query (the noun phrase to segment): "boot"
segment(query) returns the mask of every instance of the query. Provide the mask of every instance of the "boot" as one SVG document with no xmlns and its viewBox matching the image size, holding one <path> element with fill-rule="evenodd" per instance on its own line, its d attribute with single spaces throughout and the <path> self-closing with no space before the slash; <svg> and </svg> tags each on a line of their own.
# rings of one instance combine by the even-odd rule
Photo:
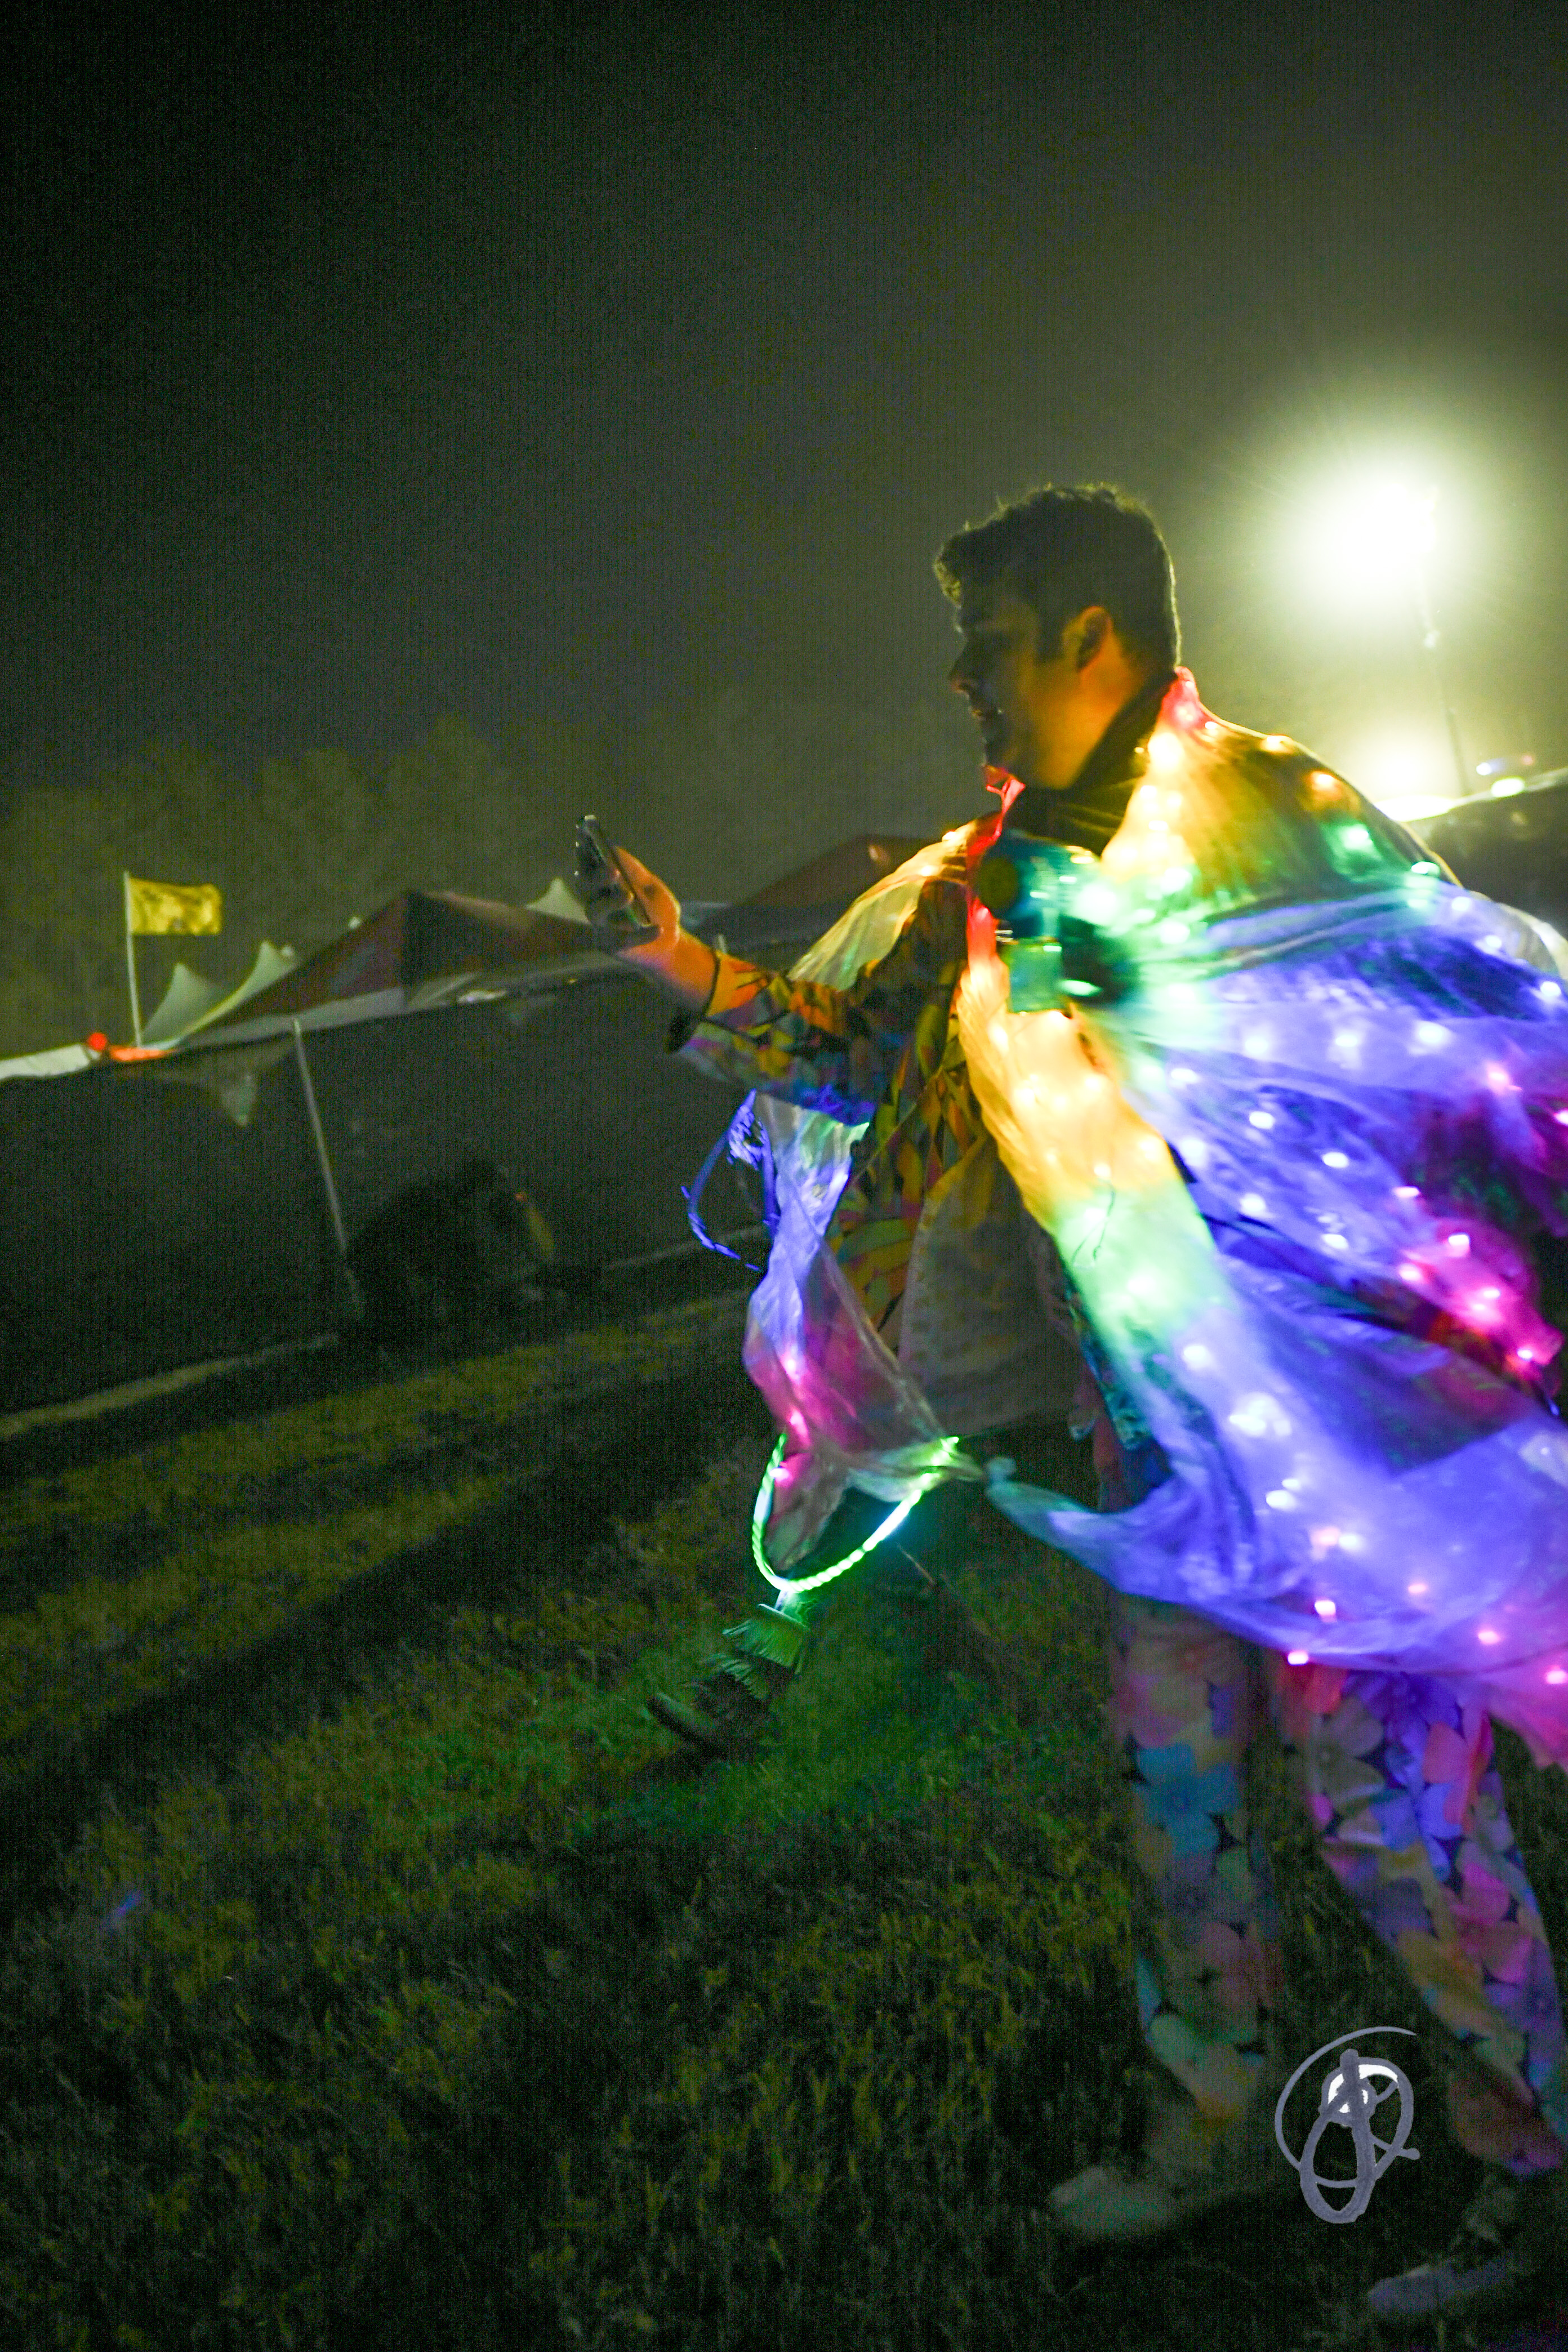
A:
<svg viewBox="0 0 1568 2352">
<path fill-rule="evenodd" d="M 693 1685 L 690 1705 L 664 1693 L 655 1693 L 647 1702 L 648 1712 L 660 1725 L 710 1756 L 734 1761 L 752 1754 L 773 1703 L 802 1668 L 805 1648 L 805 1622 L 763 1604 L 742 1625 L 725 1630 L 726 1650 L 710 1661 Z"/>
<path fill-rule="evenodd" d="M 1465 2212 L 1448 2251 L 1442 2258 L 1378 2282 L 1365 2294 L 1365 2308 L 1381 2326 L 1392 2331 L 1426 2330 L 1434 2320 L 1487 2320 L 1527 2314 L 1562 2275 L 1562 2251 L 1568 2226 L 1568 2166 L 1521 2181 L 1494 2169 Z"/>
</svg>

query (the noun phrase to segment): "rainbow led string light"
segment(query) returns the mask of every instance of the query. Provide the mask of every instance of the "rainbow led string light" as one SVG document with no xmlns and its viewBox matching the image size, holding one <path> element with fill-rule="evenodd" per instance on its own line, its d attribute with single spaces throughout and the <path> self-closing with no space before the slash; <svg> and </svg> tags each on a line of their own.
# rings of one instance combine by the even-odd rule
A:
<svg viewBox="0 0 1568 2352">
<path fill-rule="evenodd" d="M 1568 1760 L 1568 1435 L 1548 1396 L 1561 1335 L 1541 1316 L 1525 1236 L 1535 1223 L 1568 1234 L 1568 978 L 1528 919 L 1456 887 L 1417 843 L 1302 751 L 1214 719 L 1182 671 L 1165 699 L 1121 827 L 1099 860 L 1007 834 L 1005 817 L 934 845 L 872 891 L 795 969 L 842 987 L 890 946 L 927 879 L 966 840 L 972 879 L 984 854 L 1015 850 L 1034 908 L 1015 938 L 972 893 L 968 964 L 953 1008 L 982 1113 L 1028 1212 L 1054 1240 L 1109 1371 L 1164 1451 L 1171 1475 L 1130 1510 L 1099 1514 L 988 1465 L 989 1496 L 1013 1520 L 1129 1591 L 1191 1607 L 1244 1638 L 1306 1661 L 1436 1675 L 1522 1734 L 1539 1761 Z M 780 1593 L 826 1582 L 865 1556 L 937 1479 L 982 1476 L 871 1327 L 824 1238 L 872 1104 L 813 1108 L 760 1098 L 773 1150 L 780 1222 L 748 1321 L 744 1360 L 784 1431 L 753 1515 L 753 1557 Z M 797 1586 L 789 1580 L 850 1483 L 897 1507 L 864 1546 Z"/>
<path fill-rule="evenodd" d="M 1149 774 L 1101 860 L 1058 866 L 1058 915 L 1118 985 L 1073 997 L 1068 957 L 1059 1006 L 1016 1010 L 993 916 L 975 902 L 955 1015 L 984 1115 L 1028 1210 L 1053 1236 L 1109 1363 L 1171 1461 L 1171 1478 L 1129 1511 L 1089 1513 L 991 1465 L 991 1497 L 1016 1523 L 1065 1549 L 1125 1591 L 1194 1607 L 1230 1630 L 1296 1659 L 1447 1675 L 1521 1731 L 1542 1761 L 1568 1750 L 1568 1438 L 1538 1384 L 1562 1338 L 1539 1314 L 1528 1253 L 1476 1196 L 1500 1184 L 1518 1212 L 1568 1231 L 1568 1026 L 1560 975 L 1526 920 L 1454 887 L 1335 776 L 1300 755 L 1260 767 L 1254 739 L 1212 719 L 1177 683 L 1149 746 Z"/>
</svg>

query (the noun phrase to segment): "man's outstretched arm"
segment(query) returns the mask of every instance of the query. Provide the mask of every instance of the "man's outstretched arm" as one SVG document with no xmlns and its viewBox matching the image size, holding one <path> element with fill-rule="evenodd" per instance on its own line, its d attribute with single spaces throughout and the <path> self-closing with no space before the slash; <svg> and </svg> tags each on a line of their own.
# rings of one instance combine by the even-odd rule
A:
<svg viewBox="0 0 1568 2352">
<path fill-rule="evenodd" d="M 668 1044 L 710 1075 L 856 1123 L 869 1118 L 888 1090 L 898 1058 L 933 997 L 950 993 L 963 957 L 962 900 L 928 889 L 889 952 L 844 990 L 790 978 L 718 952 L 680 929 L 679 903 L 666 886 L 626 852 L 617 852 L 660 936 L 643 947 L 612 949 L 619 959 L 640 969 L 681 1007 Z"/>
</svg>

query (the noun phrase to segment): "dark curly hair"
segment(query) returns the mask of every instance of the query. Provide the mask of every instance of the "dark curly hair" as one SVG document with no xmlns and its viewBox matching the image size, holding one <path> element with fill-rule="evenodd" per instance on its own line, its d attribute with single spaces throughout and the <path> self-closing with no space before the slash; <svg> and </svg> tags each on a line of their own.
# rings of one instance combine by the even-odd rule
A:
<svg viewBox="0 0 1568 2352">
<path fill-rule="evenodd" d="M 942 590 L 956 605 L 966 586 L 1003 586 L 1029 604 L 1038 618 L 1040 652 L 1056 649 L 1067 621 L 1090 605 L 1103 605 L 1126 646 L 1161 668 L 1174 668 L 1180 657 L 1180 632 L 1170 555 L 1152 514 L 1143 505 L 1108 484 L 1068 488 L 1046 486 L 1002 506 L 986 521 L 953 533 L 940 549 L 934 567 Z"/>
</svg>

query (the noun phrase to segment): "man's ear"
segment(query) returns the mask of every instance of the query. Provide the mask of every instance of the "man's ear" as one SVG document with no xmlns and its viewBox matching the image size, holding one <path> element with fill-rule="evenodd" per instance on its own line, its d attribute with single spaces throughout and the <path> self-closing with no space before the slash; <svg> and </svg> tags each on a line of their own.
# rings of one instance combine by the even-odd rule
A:
<svg viewBox="0 0 1568 2352">
<path fill-rule="evenodd" d="M 1075 656 L 1075 666 L 1080 671 L 1087 667 L 1105 646 L 1111 631 L 1110 614 L 1103 607 L 1089 607 L 1070 625 L 1079 632 Z"/>
</svg>

